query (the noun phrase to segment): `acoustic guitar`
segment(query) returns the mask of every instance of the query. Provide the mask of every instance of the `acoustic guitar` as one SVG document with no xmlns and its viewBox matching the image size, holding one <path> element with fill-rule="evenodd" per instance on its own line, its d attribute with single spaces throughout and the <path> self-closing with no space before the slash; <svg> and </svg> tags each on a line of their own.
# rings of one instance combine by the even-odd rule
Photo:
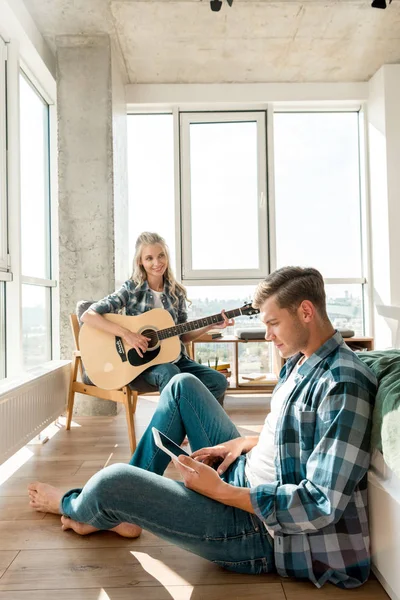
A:
<svg viewBox="0 0 400 600">
<path fill-rule="evenodd" d="M 94 384 L 105 389 L 119 389 L 132 381 L 145 370 L 153 366 L 173 361 L 177 359 L 181 351 L 181 344 L 178 336 L 201 328 L 209 325 L 221 323 L 223 319 L 222 313 L 177 325 L 168 311 L 157 307 L 138 316 L 126 316 L 118 314 L 103 314 L 106 319 L 123 327 L 133 332 L 141 334 L 150 339 L 147 350 L 141 358 L 136 350 L 125 343 L 122 338 L 92 327 L 87 324 L 83 324 L 79 336 L 79 342 L 82 359 L 85 369 L 89 377 Z M 253 308 L 249 302 L 240 308 L 225 312 L 228 319 L 244 315 L 252 316 L 259 313 L 258 309 Z"/>
</svg>

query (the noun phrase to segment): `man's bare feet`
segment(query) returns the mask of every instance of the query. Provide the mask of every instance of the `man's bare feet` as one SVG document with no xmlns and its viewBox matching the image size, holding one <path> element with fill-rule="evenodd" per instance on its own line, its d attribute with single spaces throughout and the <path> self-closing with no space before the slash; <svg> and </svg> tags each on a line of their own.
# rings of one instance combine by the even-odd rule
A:
<svg viewBox="0 0 400 600">
<path fill-rule="evenodd" d="M 63 515 L 61 518 L 62 525 L 62 529 L 65 531 L 71 529 L 80 535 L 87 535 L 99 531 L 98 529 L 90 525 L 83 523 L 78 522 L 71 519 Z M 132 538 L 139 537 L 142 531 L 142 528 L 136 525 L 125 522 L 118 525 L 110 530 L 114 532 L 123 537 Z"/>
<path fill-rule="evenodd" d="M 59 489 L 47 484 L 38 482 L 34 482 L 28 486 L 28 490 L 30 501 L 30 506 L 39 512 L 46 512 L 56 514 L 60 514 L 60 504 L 63 494 Z"/>
</svg>

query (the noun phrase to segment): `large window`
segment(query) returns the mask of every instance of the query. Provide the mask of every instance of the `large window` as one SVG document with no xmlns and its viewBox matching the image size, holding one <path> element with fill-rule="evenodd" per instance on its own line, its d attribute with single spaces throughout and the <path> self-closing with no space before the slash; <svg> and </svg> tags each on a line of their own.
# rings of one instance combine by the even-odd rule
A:
<svg viewBox="0 0 400 600">
<path fill-rule="evenodd" d="M 7 129 L 6 124 L 6 46 L 0 38 L 0 378 L 5 376 L 6 363 L 5 356 L 5 338 L 6 334 L 5 319 L 5 284 L 4 282 L 8 268 L 7 251 L 7 185 L 6 156 L 7 146 L 6 133 Z"/>
<path fill-rule="evenodd" d="M 0 38 L 0 270 L 6 271 L 8 267 L 7 260 L 7 203 L 6 199 L 7 189 L 6 158 L 7 145 L 6 138 L 6 132 L 7 130 L 6 123 L 6 47 Z"/>
<path fill-rule="evenodd" d="M 265 113 L 261 112 L 243 113 L 185 113 L 181 115 L 181 173 L 183 269 L 182 278 L 188 280 L 256 278 L 267 274 L 269 265 L 266 193 L 266 158 Z"/>
<path fill-rule="evenodd" d="M 328 312 L 335 326 L 354 330 L 360 336 L 366 331 L 364 314 L 366 274 L 363 270 L 362 201 L 362 145 L 360 141 L 360 114 L 356 112 L 275 112 L 268 139 L 269 163 L 275 171 L 270 173 L 274 194 L 267 198 L 266 112 L 249 110 L 245 112 L 192 113 L 184 112 L 175 117 L 171 115 L 133 115 L 129 117 L 129 156 L 131 227 L 132 241 L 142 229 L 159 230 L 169 241 L 176 239 L 181 248 L 181 261 L 176 261 L 177 277 L 186 284 L 192 302 L 189 319 L 212 314 L 222 308 L 235 308 L 252 297 L 254 286 L 273 268 L 288 265 L 312 266 L 320 270 L 326 282 Z M 180 187 L 178 195 L 173 181 L 179 181 Z M 247 327 L 258 323 L 245 321 Z"/>
<path fill-rule="evenodd" d="M 51 278 L 49 155 L 49 106 L 22 73 L 20 79 L 20 146 L 21 168 L 21 254 L 22 276 L 22 326 L 24 363 L 27 368 L 51 359 L 51 290 L 54 284 Z"/>
<path fill-rule="evenodd" d="M 318 113 L 274 113 L 274 141 L 276 244 L 277 267 L 288 265 L 312 266 L 320 270 L 327 282 L 328 311 L 335 326 L 351 328 L 362 335 L 364 331 L 363 286 L 365 279 L 362 267 L 359 112 L 322 112 Z"/>
</svg>

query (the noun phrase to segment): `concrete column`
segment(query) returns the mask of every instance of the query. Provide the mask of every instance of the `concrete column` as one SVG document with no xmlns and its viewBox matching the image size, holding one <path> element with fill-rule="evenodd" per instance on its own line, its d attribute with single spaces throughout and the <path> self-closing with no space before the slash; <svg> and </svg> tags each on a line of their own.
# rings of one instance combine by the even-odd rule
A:
<svg viewBox="0 0 400 600">
<path fill-rule="evenodd" d="M 400 95 L 400 65 L 385 65 L 374 75 L 369 84 L 368 121 L 371 215 L 372 253 L 374 280 L 374 305 L 391 305 L 400 306 L 400 272 L 399 268 L 400 246 L 400 171 L 399 167 L 400 145 L 400 121 L 399 117 Z M 383 348 L 395 345 L 397 323 L 391 319 L 376 315 L 375 327 L 376 347 Z"/>
<path fill-rule="evenodd" d="M 124 99 L 124 87 L 113 62 L 109 37 L 104 35 L 94 36 L 60 36 L 56 38 L 57 50 L 58 139 L 59 189 L 59 245 L 61 358 L 71 358 L 73 346 L 68 316 L 75 311 L 77 301 L 84 299 L 100 299 L 115 289 L 117 279 L 121 282 L 128 274 L 127 200 L 126 161 L 126 113 Z M 78 414 L 116 414 L 116 404 L 80 396 L 75 403 Z"/>
</svg>

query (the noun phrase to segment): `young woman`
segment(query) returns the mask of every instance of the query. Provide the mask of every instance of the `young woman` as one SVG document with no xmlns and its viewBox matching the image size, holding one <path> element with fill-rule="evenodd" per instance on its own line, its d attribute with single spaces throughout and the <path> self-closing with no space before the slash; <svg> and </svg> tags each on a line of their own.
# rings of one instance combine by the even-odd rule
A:
<svg viewBox="0 0 400 600">
<path fill-rule="evenodd" d="M 168 248 L 163 238 L 155 233 L 143 232 L 136 241 L 132 276 L 117 291 L 92 305 L 80 319 L 89 325 L 123 338 L 127 345 L 134 348 L 141 357 L 148 347 L 148 338 L 124 328 L 105 319 L 102 315 L 116 312 L 125 307 L 126 314 L 135 316 L 157 307 L 167 309 L 176 324 L 187 322 L 187 312 L 186 308 L 187 296 L 185 288 L 176 281 L 170 266 Z M 221 405 L 227 386 L 227 381 L 224 375 L 215 370 L 191 360 L 187 355 L 184 345 L 200 336 L 212 328 L 224 328 L 233 324 L 234 320 L 228 320 L 223 312 L 224 320 L 222 324 L 209 326 L 181 335 L 181 354 L 175 362 L 150 367 L 134 380 L 137 388 L 143 382 L 158 387 L 161 392 L 174 375 L 181 373 L 190 373 L 196 376 L 210 391 Z"/>
</svg>

